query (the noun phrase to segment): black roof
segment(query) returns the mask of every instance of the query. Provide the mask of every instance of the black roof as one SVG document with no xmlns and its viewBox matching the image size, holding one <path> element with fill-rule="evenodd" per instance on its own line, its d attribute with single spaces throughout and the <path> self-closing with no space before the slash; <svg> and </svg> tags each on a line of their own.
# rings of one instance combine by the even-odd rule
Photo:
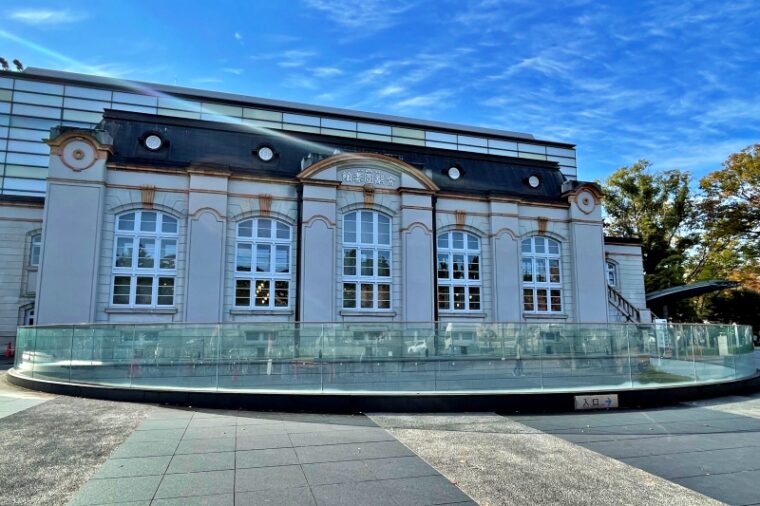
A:
<svg viewBox="0 0 760 506">
<path fill-rule="evenodd" d="M 367 152 L 378 153 L 398 158 L 429 176 L 442 191 L 479 195 L 512 196 L 541 201 L 563 201 L 561 187 L 565 178 L 556 162 L 490 156 L 486 154 L 457 152 L 421 146 L 407 146 L 391 143 L 304 133 L 295 133 L 248 126 L 111 110 L 106 110 L 100 127 L 109 132 L 114 140 L 114 152 L 110 160 L 116 163 L 160 167 L 182 171 L 194 166 L 208 166 L 221 168 L 237 173 L 294 179 L 301 170 L 303 159 L 310 155 L 320 157 L 328 156 L 336 152 Z M 141 141 L 150 133 L 157 133 L 166 141 L 165 147 L 155 152 L 148 150 Z M 277 155 L 271 162 L 263 162 L 253 153 L 262 145 L 270 146 Z M 461 169 L 462 177 L 458 180 L 451 180 L 446 174 L 448 168 L 455 165 Z M 526 181 L 534 174 L 542 181 L 538 188 L 531 188 Z"/>
<path fill-rule="evenodd" d="M 660 290 L 646 294 L 646 299 L 647 303 L 665 303 L 695 297 L 707 293 L 738 287 L 740 283 L 728 280 L 715 279 L 713 280 L 707 280 Z"/>
</svg>

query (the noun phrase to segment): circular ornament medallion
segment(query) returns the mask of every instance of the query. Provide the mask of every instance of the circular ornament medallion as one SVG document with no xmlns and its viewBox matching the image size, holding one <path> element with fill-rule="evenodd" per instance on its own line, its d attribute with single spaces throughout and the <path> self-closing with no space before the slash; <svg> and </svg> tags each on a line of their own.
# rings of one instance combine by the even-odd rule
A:
<svg viewBox="0 0 760 506">
<path fill-rule="evenodd" d="M 588 214 L 592 213 L 596 207 L 595 199 L 592 193 L 586 190 L 585 190 L 578 193 L 576 200 L 578 207 L 583 213 Z"/>
<path fill-rule="evenodd" d="M 92 166 L 95 162 L 97 158 L 97 154 L 93 145 L 81 138 L 74 138 L 66 143 L 62 148 L 60 156 L 63 163 L 69 168 L 74 171 L 82 171 Z"/>
</svg>

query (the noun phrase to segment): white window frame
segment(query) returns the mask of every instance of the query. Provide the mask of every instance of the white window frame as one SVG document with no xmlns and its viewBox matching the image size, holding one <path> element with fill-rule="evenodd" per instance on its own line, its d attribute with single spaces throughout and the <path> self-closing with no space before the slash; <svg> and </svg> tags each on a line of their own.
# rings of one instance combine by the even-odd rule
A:
<svg viewBox="0 0 760 506">
<path fill-rule="evenodd" d="M 547 236 L 536 235 L 522 239 L 521 244 L 520 279 L 522 288 L 521 295 L 523 314 L 562 314 L 564 306 L 562 266 L 562 243 Z M 546 310 L 539 310 L 539 295 L 542 291 L 546 295 Z M 531 268 L 531 280 L 525 280 L 525 260 L 530 260 Z M 557 270 L 557 276 L 556 281 L 551 281 L 551 263 L 555 263 Z M 543 269 L 544 281 L 539 281 L 540 266 L 543 262 Z M 553 304 L 554 291 L 559 301 L 558 307 Z M 538 241 L 543 241 L 543 248 L 537 248 Z M 529 290 L 532 300 L 527 298 Z M 526 251 L 526 244 L 529 245 L 529 251 Z M 557 252 L 552 252 L 553 248 Z"/>
<path fill-rule="evenodd" d="M 41 233 L 38 232 L 32 235 L 30 239 L 30 246 L 28 262 L 28 266 L 34 268 L 38 268 L 39 264 L 41 252 Z M 36 253 L 36 261 L 35 258 L 35 251 Z"/>
<path fill-rule="evenodd" d="M 291 310 L 291 295 L 293 287 L 292 245 L 293 227 L 284 221 L 268 217 L 246 218 L 238 222 L 235 227 L 235 246 L 234 269 L 233 304 L 234 309 L 269 311 L 274 310 Z M 265 271 L 257 271 L 257 251 L 259 246 L 269 247 L 269 269 Z M 277 254 L 278 248 L 287 247 L 287 272 L 277 272 Z M 257 305 L 256 291 L 258 283 L 268 283 L 268 292 L 265 305 Z M 250 271 L 240 270 L 240 252 L 242 246 L 250 250 Z M 239 281 L 249 281 L 247 297 L 241 297 L 248 300 L 248 304 L 238 304 L 238 285 Z M 286 305 L 277 305 L 276 288 L 278 283 L 286 282 Z M 259 227 L 265 222 L 269 222 L 269 237 L 259 237 Z M 250 223 L 251 236 L 241 235 L 241 229 Z M 287 237 L 277 237 L 280 225 L 287 230 Z"/>
<path fill-rule="evenodd" d="M 472 233 L 459 230 L 440 233 L 437 238 L 436 279 L 437 277 L 438 292 L 436 296 L 436 303 L 440 312 L 460 314 L 464 313 L 483 312 L 483 300 L 482 242 L 480 237 Z M 463 256 L 463 278 L 454 278 L 454 256 Z M 471 280 L 470 263 L 471 256 L 477 258 L 477 278 Z M 459 308 L 454 297 L 458 287 L 463 290 L 464 303 Z M 454 239 L 457 235 L 461 236 L 462 242 L 462 248 L 455 247 Z M 447 276 L 441 277 L 442 260 L 445 260 L 447 267 Z M 447 303 L 442 307 L 442 289 L 448 292 Z M 473 299 L 475 289 L 477 292 L 477 305 Z M 475 241 L 476 247 L 470 247 L 471 239 Z"/>
<path fill-rule="evenodd" d="M 148 308 L 165 308 L 176 307 L 177 267 L 179 244 L 179 220 L 170 214 L 155 210 L 143 209 L 126 211 L 117 215 L 114 222 L 114 236 L 109 300 L 112 307 L 141 309 Z M 153 267 L 139 267 L 139 246 L 141 240 L 154 241 Z M 152 278 L 151 285 L 150 304 L 137 304 L 137 282 L 138 278 Z M 115 282 L 117 277 L 129 277 L 130 281 L 128 299 L 127 303 L 115 302 L 116 293 L 116 286 Z M 120 240 L 130 240 L 132 245 L 130 266 L 117 266 Z M 173 268 L 161 268 L 163 242 L 169 243 L 174 242 L 174 255 Z M 171 280 L 171 304 L 159 304 L 159 295 L 163 298 L 167 297 L 166 293 L 160 293 L 159 286 L 161 278 Z M 141 231 L 144 216 L 155 213 L 156 219 L 155 231 Z M 120 230 L 121 220 L 131 214 L 135 216 L 132 230 Z M 168 225 L 173 220 L 175 232 L 163 232 L 165 220 Z"/>
<path fill-rule="evenodd" d="M 339 291 L 341 298 L 341 306 L 344 310 L 355 311 L 388 312 L 392 311 L 393 305 L 392 285 L 393 269 L 393 221 L 391 217 L 383 213 L 369 209 L 359 209 L 346 212 L 342 215 L 343 224 L 340 253 L 341 257 L 341 282 Z M 368 242 L 363 240 L 361 232 L 364 213 L 369 213 L 372 217 L 372 240 Z M 372 254 L 372 275 L 362 274 L 361 257 L 366 252 Z M 370 285 L 372 290 L 372 306 L 362 306 L 362 285 Z M 380 219 L 387 220 L 388 238 L 388 243 L 380 243 Z M 380 275 L 380 253 L 387 254 L 388 269 L 388 276 Z M 348 300 L 345 296 L 345 288 L 349 285 L 354 285 L 354 292 L 353 305 L 346 305 Z M 351 250 L 355 251 L 353 274 L 350 270 L 351 266 L 346 263 L 346 253 Z M 348 224 L 350 215 L 354 217 L 353 230 L 355 241 L 347 240 L 347 233 L 351 230 Z M 380 300 L 380 293 L 384 291 L 387 299 Z"/>
<path fill-rule="evenodd" d="M 22 325 L 27 326 L 33 326 L 35 319 L 35 307 L 33 303 L 29 305 L 22 308 Z"/>
<path fill-rule="evenodd" d="M 606 275 L 607 285 L 614 288 L 617 288 L 619 280 L 618 273 L 618 264 L 610 260 L 605 260 L 605 271 Z"/>
</svg>

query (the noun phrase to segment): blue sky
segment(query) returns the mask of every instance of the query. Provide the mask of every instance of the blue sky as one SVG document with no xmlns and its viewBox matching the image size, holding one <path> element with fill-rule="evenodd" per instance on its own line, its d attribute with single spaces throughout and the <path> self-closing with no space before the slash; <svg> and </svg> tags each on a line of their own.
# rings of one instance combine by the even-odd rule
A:
<svg viewBox="0 0 760 506">
<path fill-rule="evenodd" d="M 91 73 L 294 101 L 532 133 L 538 137 L 578 144 L 579 178 L 602 179 L 614 169 L 647 157 L 657 169 L 688 168 L 698 177 L 718 168 L 727 155 L 760 140 L 760 9 L 751 1 L 570 1 L 566 2 L 419 0 L 400 2 L 390 0 L 198 1 L 7 1 L 1 6 L 0 57 L 20 59 L 25 65 Z"/>
</svg>

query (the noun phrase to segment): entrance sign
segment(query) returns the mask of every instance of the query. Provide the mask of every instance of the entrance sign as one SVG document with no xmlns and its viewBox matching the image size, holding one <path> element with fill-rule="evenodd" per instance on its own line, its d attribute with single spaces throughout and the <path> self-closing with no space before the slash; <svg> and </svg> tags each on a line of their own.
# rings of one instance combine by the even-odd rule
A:
<svg viewBox="0 0 760 506">
<path fill-rule="evenodd" d="M 618 395 L 616 394 L 609 394 L 607 395 L 581 395 L 575 396 L 575 410 L 583 410 L 604 409 L 619 408 Z"/>
</svg>

